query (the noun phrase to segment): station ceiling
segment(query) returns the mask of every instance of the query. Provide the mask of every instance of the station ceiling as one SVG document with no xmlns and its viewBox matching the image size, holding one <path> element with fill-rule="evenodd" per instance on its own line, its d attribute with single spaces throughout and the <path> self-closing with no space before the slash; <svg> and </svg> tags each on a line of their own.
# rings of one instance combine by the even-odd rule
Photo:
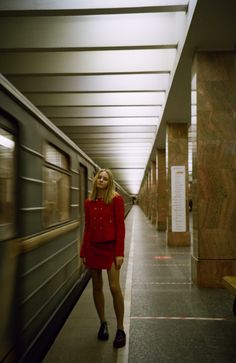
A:
<svg viewBox="0 0 236 363">
<path fill-rule="evenodd" d="M 194 53 L 198 50 L 234 50 L 236 42 L 236 2 L 231 0 L 66 0 L 47 1 L 43 0 L 0 0 L 0 72 L 19 90 L 52 122 L 59 128 L 99 166 L 111 169 L 117 182 L 131 194 L 137 194 L 145 174 L 150 166 L 150 161 L 155 159 L 156 148 L 165 148 L 166 122 L 191 122 L 191 66 Z"/>
</svg>

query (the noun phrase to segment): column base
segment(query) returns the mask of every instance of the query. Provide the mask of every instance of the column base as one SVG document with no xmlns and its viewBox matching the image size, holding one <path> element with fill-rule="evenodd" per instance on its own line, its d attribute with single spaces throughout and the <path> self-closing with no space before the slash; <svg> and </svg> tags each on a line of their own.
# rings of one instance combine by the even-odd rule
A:
<svg viewBox="0 0 236 363">
<path fill-rule="evenodd" d="M 151 223 L 155 225 L 156 223 L 156 214 L 153 212 L 151 220 Z"/>
<path fill-rule="evenodd" d="M 167 234 L 167 245 L 170 246 L 190 246 L 190 240 L 191 242 L 190 236 L 190 232 L 174 232 L 168 231 Z"/>
<path fill-rule="evenodd" d="M 222 277 L 226 275 L 236 275 L 236 260 L 202 260 L 192 256 L 191 259 L 191 269 L 192 279 L 193 283 L 200 287 L 204 287 L 221 288 L 223 287 L 222 282 Z"/>
<path fill-rule="evenodd" d="M 167 223 L 164 221 L 157 221 L 157 230 L 160 231 L 166 231 L 167 227 Z"/>
</svg>

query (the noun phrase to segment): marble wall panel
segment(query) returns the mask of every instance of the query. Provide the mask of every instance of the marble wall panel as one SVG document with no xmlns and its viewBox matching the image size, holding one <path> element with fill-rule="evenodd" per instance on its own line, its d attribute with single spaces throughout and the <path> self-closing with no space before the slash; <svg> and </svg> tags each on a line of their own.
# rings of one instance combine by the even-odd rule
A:
<svg viewBox="0 0 236 363">
<path fill-rule="evenodd" d="M 236 260 L 218 260 L 210 259 L 212 260 L 197 259 L 192 257 L 191 263 L 192 277 L 193 282 L 200 287 L 213 288 L 223 288 L 222 281 L 222 276 L 231 275 L 236 275 Z"/>
<path fill-rule="evenodd" d="M 148 217 L 151 221 L 152 215 L 152 182 L 151 173 L 151 169 L 149 169 L 148 174 L 148 191 L 147 195 L 148 209 Z"/>
<path fill-rule="evenodd" d="M 156 161 L 152 161 L 151 166 L 151 191 L 150 195 L 151 199 L 150 204 L 151 202 L 151 220 L 152 224 L 156 224 L 157 205 L 157 176 Z"/>
<path fill-rule="evenodd" d="M 157 230 L 164 231 L 167 229 L 168 202 L 167 182 L 166 161 L 166 154 L 165 149 L 158 149 L 157 152 L 157 170 L 158 174 L 157 181 L 157 196 L 158 194 L 157 203 Z"/>
<path fill-rule="evenodd" d="M 200 52 L 195 55 L 193 70 L 193 88 L 196 92 L 196 128 L 193 152 L 193 230 L 193 256 L 198 261 L 196 270 L 202 277 L 201 266 L 204 259 L 204 270 L 208 272 L 205 278 L 211 281 L 215 279 L 212 271 L 205 266 L 207 261 L 211 267 L 213 259 L 216 266 L 217 262 L 222 266 L 222 260 L 236 260 L 236 254 L 236 57 L 235 52 Z M 221 278 L 222 268 L 214 269 L 220 273 L 215 277 L 217 281 Z M 225 261 L 224 266 L 229 266 L 229 274 L 231 264 Z M 228 272 L 226 267 L 223 272 Z M 202 281 L 202 278 L 196 280 Z"/>
</svg>

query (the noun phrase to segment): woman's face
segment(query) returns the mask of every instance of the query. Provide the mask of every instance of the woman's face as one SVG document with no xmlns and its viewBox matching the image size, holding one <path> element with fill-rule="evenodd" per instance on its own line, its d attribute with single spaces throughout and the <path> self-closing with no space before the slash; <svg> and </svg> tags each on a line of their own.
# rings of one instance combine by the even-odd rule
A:
<svg viewBox="0 0 236 363">
<path fill-rule="evenodd" d="M 107 188 L 109 180 L 109 176 L 106 171 L 101 171 L 103 172 L 99 173 L 97 180 L 96 187 L 97 185 L 97 188 L 104 190 Z"/>
</svg>

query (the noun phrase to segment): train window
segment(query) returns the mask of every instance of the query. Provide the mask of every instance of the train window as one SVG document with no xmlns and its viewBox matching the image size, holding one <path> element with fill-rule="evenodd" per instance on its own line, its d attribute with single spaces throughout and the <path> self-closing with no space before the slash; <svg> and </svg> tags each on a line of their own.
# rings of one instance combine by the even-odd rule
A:
<svg viewBox="0 0 236 363">
<path fill-rule="evenodd" d="M 47 144 L 45 151 L 45 161 L 49 163 L 59 167 L 60 168 L 69 170 L 69 163 L 68 156 L 63 153 L 56 148 L 49 144 Z"/>
<path fill-rule="evenodd" d="M 69 207 L 70 195 L 70 191 L 69 186 L 70 182 L 69 169 L 69 157 L 59 150 L 50 144 L 45 144 L 45 158 L 46 164 L 44 168 L 44 209 L 43 218 L 45 227 L 48 227 L 60 223 L 69 219 L 70 211 Z"/>
<path fill-rule="evenodd" d="M 0 239 L 6 239 L 10 238 L 14 235 L 15 231 L 15 211 L 16 207 L 15 184 L 15 139 L 13 135 L 4 129 L 0 127 L 0 235 Z"/>
</svg>

